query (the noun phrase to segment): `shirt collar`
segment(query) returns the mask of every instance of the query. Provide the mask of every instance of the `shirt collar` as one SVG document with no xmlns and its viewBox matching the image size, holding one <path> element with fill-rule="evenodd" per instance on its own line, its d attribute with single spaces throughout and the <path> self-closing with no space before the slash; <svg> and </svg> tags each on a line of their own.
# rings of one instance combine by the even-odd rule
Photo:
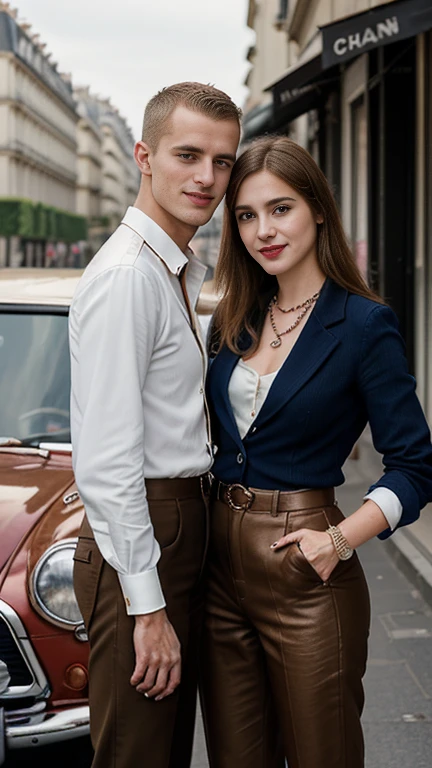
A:
<svg viewBox="0 0 432 768">
<path fill-rule="evenodd" d="M 129 206 L 121 223 L 126 225 L 139 234 L 148 245 L 164 263 L 170 272 L 178 276 L 184 267 L 188 263 L 189 259 L 169 236 L 157 223 L 138 208 Z"/>
</svg>

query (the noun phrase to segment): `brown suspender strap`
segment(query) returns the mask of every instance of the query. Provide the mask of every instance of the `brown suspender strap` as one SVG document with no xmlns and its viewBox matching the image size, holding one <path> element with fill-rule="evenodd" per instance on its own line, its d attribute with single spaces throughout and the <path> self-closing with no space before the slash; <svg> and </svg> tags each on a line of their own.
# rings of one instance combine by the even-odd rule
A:
<svg viewBox="0 0 432 768">
<path fill-rule="evenodd" d="M 203 385 L 204 383 L 206 374 L 205 367 L 205 354 L 202 342 L 197 329 L 194 313 L 191 307 L 186 284 L 186 265 L 180 273 L 179 279 L 182 292 L 189 318 L 192 331 L 200 349 L 203 361 Z M 211 444 L 211 434 L 210 415 L 206 396 L 204 391 L 204 407 L 207 431 L 209 444 Z"/>
</svg>

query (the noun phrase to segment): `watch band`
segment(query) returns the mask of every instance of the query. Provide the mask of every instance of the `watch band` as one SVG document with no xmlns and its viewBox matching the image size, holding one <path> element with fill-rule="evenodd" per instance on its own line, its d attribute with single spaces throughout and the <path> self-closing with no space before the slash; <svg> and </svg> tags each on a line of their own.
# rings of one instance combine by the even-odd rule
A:
<svg viewBox="0 0 432 768">
<path fill-rule="evenodd" d="M 341 531 L 339 527 L 335 526 L 330 526 L 326 531 L 330 536 L 338 556 L 340 560 L 347 560 L 352 557 L 354 551 Z"/>
</svg>

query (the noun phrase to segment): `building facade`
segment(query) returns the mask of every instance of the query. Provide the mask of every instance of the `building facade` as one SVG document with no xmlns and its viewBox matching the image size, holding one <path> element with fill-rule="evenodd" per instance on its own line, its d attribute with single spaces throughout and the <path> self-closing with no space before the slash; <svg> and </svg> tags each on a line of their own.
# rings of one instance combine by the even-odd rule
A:
<svg viewBox="0 0 432 768">
<path fill-rule="evenodd" d="M 69 77 L 59 73 L 36 35 L 31 35 L 29 25 L 17 22 L 17 14 L 6 2 L 0 4 L 0 266 L 43 265 L 47 259 L 47 242 L 54 241 L 62 243 L 63 255 L 68 253 L 68 245 L 86 236 L 85 220 L 76 213 L 77 154 L 76 127 L 78 120 Z"/>
<path fill-rule="evenodd" d="M 77 172 L 76 203 L 77 211 L 88 219 L 88 236 L 86 248 L 86 261 L 90 258 L 98 249 L 109 234 L 109 220 L 102 218 L 102 184 L 103 180 L 102 167 L 102 144 L 103 138 L 102 131 L 98 123 L 98 112 L 93 106 L 93 99 L 88 88 L 74 88 L 74 95 L 77 102 L 77 110 L 80 117 L 77 127 Z"/>
<path fill-rule="evenodd" d="M 81 266 L 118 225 L 127 206 L 135 200 L 139 183 L 139 175 L 133 159 L 134 140 L 126 122 L 109 100 L 92 96 L 87 88 L 72 90 L 71 77 L 60 73 L 36 35 L 31 33 L 30 25 L 18 20 L 16 10 L 0 0 L 0 266 Z"/>
<path fill-rule="evenodd" d="M 265 87 L 285 70 L 288 65 L 288 48 L 284 34 L 280 33 L 283 28 L 283 19 L 280 0 L 269 0 L 263 3 L 258 0 L 250 0 L 248 11 L 247 25 L 255 31 L 255 44 L 249 48 L 247 59 L 252 64 L 245 81 L 249 90 L 249 94 L 244 109 L 243 133 L 246 138 L 255 134 L 266 121 L 271 110 L 272 101 L 271 93 L 264 91 Z"/>
<path fill-rule="evenodd" d="M 78 118 L 70 84 L 57 72 L 35 40 L 30 38 L 23 27 L 19 25 L 10 13 L 0 10 L 0 195 L 26 198 L 75 212 L 76 159 L 76 126 Z"/>
<path fill-rule="evenodd" d="M 133 158 L 134 138 L 125 120 L 108 101 L 103 107 L 101 118 L 101 126 L 103 137 L 102 147 L 103 159 L 102 215 L 109 218 L 111 227 L 115 228 L 120 222 L 128 205 L 133 203 L 137 195 L 139 183 L 139 174 Z"/>
<path fill-rule="evenodd" d="M 83 96 L 89 95 L 89 88 L 86 89 L 75 89 L 74 94 L 77 101 L 77 109 L 79 116 L 79 120 L 77 124 L 77 173 L 76 196 L 76 207 L 78 212 L 83 215 L 89 217 L 90 220 L 100 218 L 101 214 L 102 174 L 102 131 L 87 109 L 87 104 Z"/>
<path fill-rule="evenodd" d="M 77 198 L 77 204 L 82 212 L 87 207 L 93 241 L 113 231 L 120 222 L 128 205 L 132 205 L 137 195 L 139 184 L 139 173 L 134 161 L 134 138 L 127 123 L 110 101 L 91 94 L 89 88 L 76 88 L 74 92 L 81 118 L 78 128 L 78 150 L 79 164 Z"/>
</svg>

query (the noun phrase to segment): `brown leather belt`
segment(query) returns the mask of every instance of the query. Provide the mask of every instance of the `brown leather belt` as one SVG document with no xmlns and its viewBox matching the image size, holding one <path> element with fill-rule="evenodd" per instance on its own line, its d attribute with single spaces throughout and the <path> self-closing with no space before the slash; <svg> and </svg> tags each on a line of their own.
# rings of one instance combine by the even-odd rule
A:
<svg viewBox="0 0 432 768">
<path fill-rule="evenodd" d="M 198 497 L 208 492 L 209 483 L 208 474 L 200 476 L 183 478 L 145 479 L 147 500 L 157 500 L 181 498 L 189 498 Z"/>
<path fill-rule="evenodd" d="M 331 506 L 335 504 L 335 494 L 333 488 L 321 489 L 308 489 L 296 491 L 283 491 L 248 488 L 239 484 L 225 484 L 220 481 L 215 480 L 212 487 L 212 497 L 224 502 L 235 511 L 266 512 L 274 515 L 280 512 L 285 512 Z"/>
</svg>

